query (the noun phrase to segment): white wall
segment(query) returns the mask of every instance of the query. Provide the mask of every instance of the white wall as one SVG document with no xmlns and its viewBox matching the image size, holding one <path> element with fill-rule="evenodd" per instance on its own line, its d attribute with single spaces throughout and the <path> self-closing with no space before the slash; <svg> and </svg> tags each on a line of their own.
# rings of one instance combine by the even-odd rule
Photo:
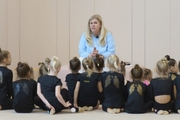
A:
<svg viewBox="0 0 180 120">
<path fill-rule="evenodd" d="M 58 56 L 61 60 L 62 64 L 67 64 L 70 59 L 75 56 L 78 56 L 78 47 L 79 39 L 83 31 L 85 31 L 89 17 L 96 13 L 101 15 L 103 19 L 106 28 L 113 33 L 116 45 L 116 53 L 122 61 L 129 61 L 133 64 L 137 63 L 143 66 L 153 69 L 157 61 L 167 54 L 180 61 L 180 57 L 178 54 L 178 50 L 180 43 L 180 23 L 179 25 L 180 17 L 180 0 L 105 0 L 0 0 L 0 48 L 9 50 L 11 52 L 13 61 L 10 68 L 14 69 L 18 61 L 27 61 L 33 68 L 38 68 L 37 62 L 44 61 L 45 57 L 50 57 L 54 55 Z"/>
</svg>

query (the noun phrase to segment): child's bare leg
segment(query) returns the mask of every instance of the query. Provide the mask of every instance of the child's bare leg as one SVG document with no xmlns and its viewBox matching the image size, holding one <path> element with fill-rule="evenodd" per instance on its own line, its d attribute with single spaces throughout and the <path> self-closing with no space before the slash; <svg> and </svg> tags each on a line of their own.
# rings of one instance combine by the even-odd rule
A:
<svg viewBox="0 0 180 120">
<path fill-rule="evenodd" d="M 99 99 L 97 103 L 97 105 L 92 109 L 97 109 L 99 107 L 100 103 Z"/>
</svg>

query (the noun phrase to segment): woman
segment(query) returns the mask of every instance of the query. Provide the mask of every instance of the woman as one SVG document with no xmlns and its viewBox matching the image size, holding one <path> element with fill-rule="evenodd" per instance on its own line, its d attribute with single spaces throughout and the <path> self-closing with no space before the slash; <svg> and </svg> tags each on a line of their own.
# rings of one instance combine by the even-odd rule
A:
<svg viewBox="0 0 180 120">
<path fill-rule="evenodd" d="M 80 39 L 79 48 L 79 53 L 81 58 L 86 58 L 88 57 L 95 58 L 97 53 L 98 54 L 103 58 L 107 58 L 109 55 L 114 54 L 115 54 L 115 45 L 114 40 L 111 33 L 107 31 L 103 24 L 103 23 L 102 19 L 100 15 L 94 14 L 88 21 L 87 31 L 83 33 Z"/>
</svg>

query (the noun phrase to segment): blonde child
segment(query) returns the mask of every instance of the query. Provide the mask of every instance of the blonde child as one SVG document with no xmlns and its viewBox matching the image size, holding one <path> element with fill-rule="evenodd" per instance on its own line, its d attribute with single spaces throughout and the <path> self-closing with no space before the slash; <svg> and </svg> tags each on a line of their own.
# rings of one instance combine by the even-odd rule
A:
<svg viewBox="0 0 180 120">
<path fill-rule="evenodd" d="M 52 115 L 59 112 L 65 108 L 71 107 L 72 105 L 73 104 L 69 102 L 70 100 L 68 91 L 65 89 L 61 89 L 62 83 L 60 79 L 56 77 L 59 72 L 61 67 L 61 64 L 58 58 L 59 57 L 53 56 L 51 59 L 49 66 L 49 70 L 48 74 L 41 76 L 38 79 L 37 89 L 37 93 L 40 98 L 44 103 L 46 105 L 47 109 L 51 115 Z M 71 108 L 71 112 L 75 112 L 75 108 Z"/>
<path fill-rule="evenodd" d="M 102 75 L 104 91 L 105 95 L 105 99 L 102 105 L 103 110 L 109 113 L 116 114 L 116 113 L 120 113 L 120 109 L 124 107 L 124 78 L 123 74 L 119 73 L 119 58 L 115 55 L 110 55 L 107 59 L 107 67 L 108 67 L 110 71 L 108 72 L 104 72 Z"/>
<path fill-rule="evenodd" d="M 84 58 L 82 62 L 83 67 L 85 71 L 86 72 L 82 73 L 77 82 L 76 87 L 74 93 L 74 106 L 77 107 L 83 107 L 84 109 L 89 111 L 98 108 L 98 107 L 100 103 L 98 99 L 98 93 L 101 92 L 102 92 L 102 86 L 101 81 L 96 73 L 93 72 L 93 62 L 91 58 Z M 79 97 L 79 101 L 77 101 L 78 99 L 78 95 Z"/>
<path fill-rule="evenodd" d="M 172 103 L 171 103 L 173 91 L 173 84 L 172 80 L 168 77 L 168 71 L 169 67 L 167 59 L 164 58 L 157 62 L 156 67 L 156 71 L 159 76 L 159 77 L 152 79 L 149 86 L 151 95 L 151 98 L 154 102 L 154 107 L 155 113 L 159 114 L 160 115 L 164 115 L 169 114 L 172 108 Z"/>
</svg>

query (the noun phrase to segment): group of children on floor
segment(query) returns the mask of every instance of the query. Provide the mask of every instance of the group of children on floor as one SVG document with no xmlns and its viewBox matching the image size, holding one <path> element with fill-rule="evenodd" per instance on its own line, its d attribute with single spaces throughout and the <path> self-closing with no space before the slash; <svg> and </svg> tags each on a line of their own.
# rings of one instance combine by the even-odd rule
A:
<svg viewBox="0 0 180 120">
<path fill-rule="evenodd" d="M 40 66 L 39 71 L 39 77 L 37 83 L 34 79 L 33 74 L 33 69 L 26 63 L 19 62 L 16 69 L 18 78 L 15 82 L 12 82 L 13 75 L 11 70 L 6 67 L 11 64 L 11 55 L 8 51 L 0 49 L 0 110 L 13 109 L 19 113 L 28 113 L 33 111 L 35 105 L 44 110 L 47 110 L 51 114 L 57 113 L 65 109 L 69 108 L 71 112 L 77 112 L 90 111 L 98 108 L 101 103 L 102 109 L 108 113 L 115 114 L 125 111 L 128 113 L 145 113 L 149 111 L 153 111 L 160 115 L 168 114 L 172 111 L 180 113 L 180 77 L 178 74 L 178 66 L 176 61 L 172 58 L 164 58 L 158 61 L 156 65 L 156 71 L 159 76 L 156 78 L 152 78 L 152 71 L 147 68 L 141 68 L 137 63 L 130 72 L 133 80 L 132 82 L 125 82 L 124 78 L 125 72 L 125 62 L 120 62 L 118 56 L 114 55 L 110 55 L 107 59 L 106 67 L 108 67 L 109 71 L 103 72 L 105 65 L 104 59 L 97 55 L 95 59 L 89 58 L 83 58 L 81 67 L 81 61 L 76 57 L 70 60 L 69 64 L 71 71 L 66 77 L 65 83 L 66 82 L 68 89 L 62 88 L 62 82 L 57 76 L 61 67 L 60 59 L 54 55 L 51 59 L 47 58 L 44 62 L 39 63 Z M 80 73 L 78 72 L 82 66 L 86 72 Z"/>
</svg>

